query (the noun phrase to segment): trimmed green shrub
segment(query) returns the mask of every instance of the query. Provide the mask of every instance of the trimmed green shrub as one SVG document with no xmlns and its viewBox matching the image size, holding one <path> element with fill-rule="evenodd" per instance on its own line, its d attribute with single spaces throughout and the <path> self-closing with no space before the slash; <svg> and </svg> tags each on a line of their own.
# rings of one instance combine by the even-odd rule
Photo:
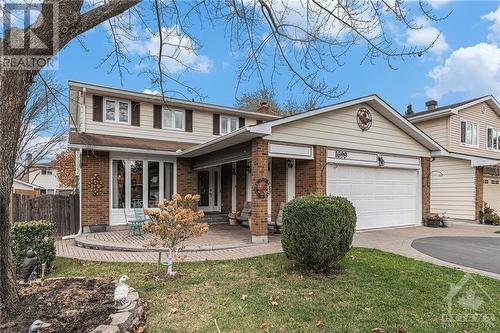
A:
<svg viewBox="0 0 500 333">
<path fill-rule="evenodd" d="M 309 195 L 294 199 L 285 205 L 283 212 L 282 243 L 283 250 L 288 258 L 297 262 L 306 269 L 316 272 L 324 272 L 334 267 L 345 255 L 349 250 L 351 246 L 356 224 L 356 214 L 355 209 L 351 202 L 342 197 L 333 197 L 318 195 Z"/>
<path fill-rule="evenodd" d="M 55 240 L 53 235 L 54 229 L 54 225 L 47 221 L 31 221 L 27 222 L 17 222 L 13 224 L 12 231 L 13 255 L 13 259 L 16 266 L 16 269 L 19 273 L 22 263 L 27 251 L 31 249 L 35 251 L 38 258 L 37 270 L 40 274 L 42 263 L 45 263 L 47 268 L 49 268 L 55 258 L 56 251 L 55 248 Z"/>
<path fill-rule="evenodd" d="M 492 213 L 488 214 L 484 214 L 483 217 L 483 221 L 485 224 L 494 225 L 500 225 L 500 216 L 499 216 L 495 213 Z"/>
</svg>

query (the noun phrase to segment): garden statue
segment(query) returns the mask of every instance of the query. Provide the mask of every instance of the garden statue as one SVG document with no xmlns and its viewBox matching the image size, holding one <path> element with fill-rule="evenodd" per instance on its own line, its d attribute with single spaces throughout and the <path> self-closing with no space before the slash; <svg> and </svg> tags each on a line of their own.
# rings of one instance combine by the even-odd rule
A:
<svg viewBox="0 0 500 333">
<path fill-rule="evenodd" d="M 127 298 L 129 290 L 129 286 L 124 282 L 130 279 L 128 277 L 127 275 L 122 275 L 119 280 L 115 289 L 114 294 L 115 307 L 121 307 L 127 304 Z"/>
<path fill-rule="evenodd" d="M 39 320 L 35 320 L 30 326 L 28 332 L 29 333 L 37 333 L 41 330 L 40 329 L 49 327 L 51 325 L 48 323 L 44 323 L 43 321 Z"/>
<path fill-rule="evenodd" d="M 21 271 L 24 282 L 31 282 L 36 279 L 36 268 L 38 261 L 36 254 L 33 250 L 28 250 L 22 264 L 22 268 Z"/>
</svg>

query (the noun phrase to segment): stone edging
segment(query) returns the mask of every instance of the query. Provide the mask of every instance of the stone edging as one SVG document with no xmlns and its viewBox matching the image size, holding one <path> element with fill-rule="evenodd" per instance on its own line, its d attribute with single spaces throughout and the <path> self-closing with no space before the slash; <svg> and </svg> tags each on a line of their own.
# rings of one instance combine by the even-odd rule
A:
<svg viewBox="0 0 500 333">
<path fill-rule="evenodd" d="M 133 327 L 139 323 L 142 317 L 144 309 L 141 300 L 137 291 L 133 288 L 129 286 L 129 292 L 127 298 L 127 305 L 120 309 L 117 309 L 117 312 L 110 315 L 110 323 L 106 325 L 100 325 L 89 333 L 127 333 L 132 331 Z"/>
</svg>

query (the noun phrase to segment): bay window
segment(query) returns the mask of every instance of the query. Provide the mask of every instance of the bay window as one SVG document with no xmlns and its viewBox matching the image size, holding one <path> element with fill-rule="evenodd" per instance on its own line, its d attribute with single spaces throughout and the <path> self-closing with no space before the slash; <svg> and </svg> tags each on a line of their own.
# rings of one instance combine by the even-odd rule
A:
<svg viewBox="0 0 500 333">
<path fill-rule="evenodd" d="M 105 113 L 104 118 L 106 122 L 116 122 L 121 123 L 130 124 L 131 115 L 130 117 L 131 109 L 129 101 L 122 101 L 113 99 L 105 98 L 104 101 L 104 109 Z"/>
<path fill-rule="evenodd" d="M 238 129 L 238 119 L 237 117 L 223 116 L 224 115 L 220 116 L 220 134 L 222 135 L 230 133 Z"/>
<path fill-rule="evenodd" d="M 175 110 L 170 108 L 164 107 L 162 111 L 162 128 L 182 130 L 184 129 L 184 121 L 185 115 L 183 110 Z"/>
<path fill-rule="evenodd" d="M 118 217 L 123 216 L 123 209 L 143 208 L 156 208 L 159 202 L 165 199 L 171 199 L 174 192 L 174 163 L 155 160 L 139 159 L 113 159 L 111 165 L 111 193 L 112 209 L 118 209 L 114 212 Z"/>
<path fill-rule="evenodd" d="M 500 129 L 496 128 L 488 128 L 487 131 L 487 145 L 488 149 L 495 150 L 499 150 L 500 152 Z"/>
<path fill-rule="evenodd" d="M 474 147 L 478 147 L 478 142 L 479 142 L 478 138 L 479 134 L 479 127 L 477 123 L 471 121 L 465 120 L 461 120 L 460 125 L 460 141 L 461 145 Z"/>
</svg>

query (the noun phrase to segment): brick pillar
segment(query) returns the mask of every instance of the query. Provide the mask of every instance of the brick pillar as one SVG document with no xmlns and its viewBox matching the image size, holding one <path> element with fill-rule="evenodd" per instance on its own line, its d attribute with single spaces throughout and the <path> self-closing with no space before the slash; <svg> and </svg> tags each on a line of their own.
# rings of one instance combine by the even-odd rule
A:
<svg viewBox="0 0 500 333">
<path fill-rule="evenodd" d="M 268 198 L 259 198 L 253 188 L 252 189 L 252 218 L 251 225 L 252 243 L 268 243 L 268 226 L 267 222 L 268 214 Z M 269 179 L 269 172 L 268 168 L 269 164 L 268 157 L 268 142 L 260 138 L 252 139 L 251 169 L 252 188 L 261 177 Z"/>
<path fill-rule="evenodd" d="M 421 157 L 422 180 L 422 218 L 425 219 L 430 213 L 430 195 L 431 197 L 430 189 L 430 185 L 431 179 L 430 175 L 431 171 L 430 164 L 430 158 L 426 157 Z"/>
<path fill-rule="evenodd" d="M 109 224 L 109 177 L 110 173 L 109 160 L 109 153 L 100 151 L 89 151 L 87 150 L 83 152 L 81 159 L 81 214 L 81 225 L 85 227 L 92 224 Z M 90 182 L 94 175 L 97 175 L 100 179 L 102 183 L 102 191 L 96 195 L 92 193 L 89 186 Z"/>
<path fill-rule="evenodd" d="M 303 196 L 311 194 L 326 194 L 326 161 L 327 149 L 323 146 L 314 146 L 314 160 L 296 160 L 296 196 Z"/>
<path fill-rule="evenodd" d="M 176 192 L 182 195 L 191 194 L 198 194 L 197 183 L 197 171 L 192 170 L 191 165 L 191 159 L 187 158 L 177 158 L 177 190 Z"/>
<path fill-rule="evenodd" d="M 475 217 L 478 221 L 480 217 L 480 213 L 483 208 L 483 190 L 484 182 L 483 171 L 484 171 L 483 167 L 476 167 L 475 170 Z"/>
</svg>

